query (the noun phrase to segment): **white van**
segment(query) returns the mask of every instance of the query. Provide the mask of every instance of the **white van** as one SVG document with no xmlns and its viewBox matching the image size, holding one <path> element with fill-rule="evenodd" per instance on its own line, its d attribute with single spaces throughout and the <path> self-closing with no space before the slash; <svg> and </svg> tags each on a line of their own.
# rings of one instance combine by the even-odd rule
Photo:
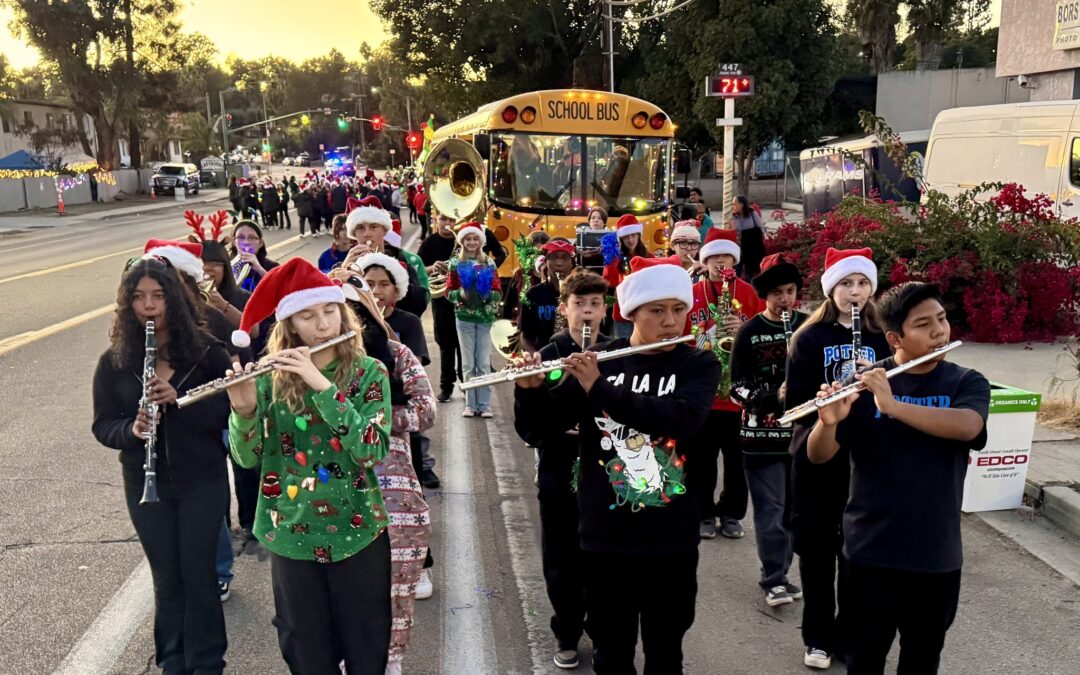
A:
<svg viewBox="0 0 1080 675">
<path fill-rule="evenodd" d="M 925 161 L 925 188 L 952 196 L 985 182 L 1020 183 L 1028 194 L 1043 193 L 1052 199 L 1062 217 L 1080 217 L 1080 101 L 1049 101 L 957 108 L 942 111 L 937 115 L 931 133 Z"/>
</svg>

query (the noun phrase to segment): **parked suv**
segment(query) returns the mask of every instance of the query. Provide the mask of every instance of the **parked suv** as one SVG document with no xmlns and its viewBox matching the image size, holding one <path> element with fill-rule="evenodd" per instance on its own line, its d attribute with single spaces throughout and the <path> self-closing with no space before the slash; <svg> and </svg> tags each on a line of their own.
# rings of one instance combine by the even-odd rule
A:
<svg viewBox="0 0 1080 675">
<path fill-rule="evenodd" d="M 177 187 L 186 188 L 186 192 L 192 194 L 198 194 L 201 185 L 199 169 L 195 164 L 175 163 L 165 163 L 156 169 L 151 182 L 155 194 L 175 193 Z"/>
</svg>

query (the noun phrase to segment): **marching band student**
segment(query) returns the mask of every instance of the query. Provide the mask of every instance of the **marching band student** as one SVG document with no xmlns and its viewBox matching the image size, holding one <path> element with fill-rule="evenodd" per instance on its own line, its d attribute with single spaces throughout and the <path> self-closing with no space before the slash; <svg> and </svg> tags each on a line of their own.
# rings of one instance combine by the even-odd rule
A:
<svg viewBox="0 0 1080 675">
<path fill-rule="evenodd" d="M 222 673 L 227 644 L 225 623 L 216 582 L 217 543 L 229 499 L 226 451 L 221 432 L 228 418 L 228 407 L 222 398 L 207 399 L 182 410 L 174 405 L 180 394 L 214 379 L 232 364 L 226 349 L 199 328 L 198 311 L 171 264 L 164 258 L 136 259 L 125 271 L 118 292 L 116 315 L 110 333 L 111 346 L 99 358 L 93 381 L 93 435 L 102 445 L 119 450 L 127 508 L 152 572 L 155 602 L 154 623 L 155 663 L 166 672 Z M 148 398 L 160 406 L 156 443 L 159 504 L 140 504 L 144 486 L 145 438 L 152 420 L 141 407 L 146 321 L 155 321 L 157 357 L 154 378 L 145 384 Z"/>
<path fill-rule="evenodd" d="M 670 239 L 672 253 L 678 256 L 682 267 L 690 273 L 693 278 L 699 276 L 704 265 L 697 257 L 702 246 L 702 240 L 695 221 L 681 221 L 674 224 Z"/>
<path fill-rule="evenodd" d="M 326 273 L 336 266 L 343 264 L 353 246 L 348 234 L 345 215 L 341 214 L 333 217 L 332 228 L 332 234 L 333 240 L 329 248 L 321 254 L 318 263 L 319 270 Z"/>
<path fill-rule="evenodd" d="M 799 556 L 800 577 L 804 592 L 802 635 L 805 647 L 804 664 L 812 668 L 829 669 L 834 654 L 846 652 L 848 591 L 842 548 L 841 522 L 849 488 L 849 461 L 846 447 L 841 447 L 832 460 L 822 464 L 810 463 L 805 444 L 817 417 L 810 415 L 793 424 L 790 452 L 792 456 L 792 529 L 794 550 Z M 821 284 L 825 300 L 794 335 L 790 345 L 786 384 L 786 400 L 797 403 L 813 398 L 821 385 L 843 380 L 854 373 L 856 363 L 867 365 L 889 354 L 889 345 L 881 330 L 872 297 L 877 288 L 878 276 L 871 249 L 841 250 L 828 248 Z M 853 355 L 852 305 L 861 308 L 861 352 Z"/>
<path fill-rule="evenodd" d="M 247 331 L 272 313 L 278 318 L 268 343 L 274 370 L 227 389 L 233 410 L 229 420 L 231 451 L 238 464 L 248 467 L 260 466 L 263 481 L 254 533 L 270 552 L 279 646 L 291 671 L 302 675 L 338 672 L 342 659 L 349 674 L 384 675 L 391 636 L 391 567 L 388 519 L 374 466 L 387 454 L 392 415 L 390 386 L 385 365 L 365 353 L 359 337 L 311 355 L 310 348 L 350 331 L 362 332 L 342 290 L 307 261 L 295 257 L 269 273 L 253 294 L 233 342 L 245 343 Z"/>
<path fill-rule="evenodd" d="M 490 368 L 490 329 L 496 318 L 501 294 L 500 282 L 495 263 L 482 250 L 485 232 L 477 223 L 471 222 L 461 226 L 456 236 L 462 251 L 449 259 L 448 266 L 447 298 L 454 304 L 457 334 L 462 356 L 462 367 L 465 381 L 487 374 Z M 463 417 L 493 418 L 490 408 L 490 388 L 482 387 L 466 391 L 466 406 Z"/>
<path fill-rule="evenodd" d="M 408 272 L 409 284 L 407 294 L 397 304 L 400 308 L 417 316 L 422 316 L 428 305 L 428 289 L 422 285 L 416 271 L 411 267 L 400 249 L 389 247 L 386 242 L 387 234 L 392 231 L 393 226 L 390 214 L 381 207 L 377 197 L 369 196 L 359 201 L 355 207 L 347 214 L 346 225 L 349 238 L 356 241 L 357 245 L 352 248 L 343 264 L 346 268 L 359 256 L 373 252 L 382 252 L 405 263 Z"/>
<path fill-rule="evenodd" d="M 537 258 L 537 262 L 531 270 L 526 270 L 520 265 L 505 284 L 500 318 L 510 320 L 516 324 L 518 323 L 520 316 L 522 288 L 526 290 L 543 281 L 539 261 L 544 257 L 541 253 Z M 544 231 L 538 230 L 529 234 L 528 239 L 532 247 L 540 249 L 550 240 L 550 236 Z"/>
<path fill-rule="evenodd" d="M 407 346 L 392 339 L 392 328 L 382 320 L 380 307 L 369 286 L 355 275 L 351 275 L 348 282 L 357 290 L 357 299 L 354 304 L 363 323 L 365 351 L 391 368 L 390 386 L 393 409 L 392 429 L 388 455 L 375 466 L 389 519 L 393 581 L 391 590 L 393 617 L 393 627 L 386 675 L 400 675 L 414 620 L 414 607 L 418 592 L 426 586 L 430 594 L 430 571 L 424 567 L 431 530 L 429 510 L 413 467 L 410 446 L 412 435 L 431 428 L 435 422 L 436 405 L 430 383 L 420 361 Z"/>
<path fill-rule="evenodd" d="M 730 359 L 732 383 L 731 398 L 742 407 L 740 437 L 745 475 L 753 508 L 755 537 L 762 573 L 760 583 L 767 606 L 779 606 L 802 598 L 802 589 L 789 582 L 787 575 L 793 558 L 790 527 L 790 425 L 781 426 L 775 421 L 785 410 L 784 383 L 786 374 L 787 344 L 792 332 L 807 318 L 795 310 L 802 284 L 801 274 L 797 267 L 778 253 L 762 260 L 760 274 L 753 279 L 753 286 L 759 298 L 765 300 L 765 309 L 742 325 L 736 337 Z M 784 324 L 782 312 L 788 312 L 788 324 Z"/>
<path fill-rule="evenodd" d="M 425 366 L 429 361 L 426 340 L 420 319 L 413 314 L 397 308 L 397 304 L 407 293 L 408 277 L 405 267 L 396 259 L 382 253 L 370 253 L 357 258 L 351 266 L 355 271 L 359 272 L 368 284 L 371 293 L 377 301 L 381 316 L 381 323 L 386 323 L 394 333 L 393 338 L 409 347 Z"/>
<path fill-rule="evenodd" d="M 578 426 L 580 528 L 589 633 L 594 645 L 594 670 L 600 675 L 634 673 L 635 649 L 640 622 L 647 673 L 682 674 L 682 638 L 693 622 L 697 587 L 698 542 L 697 510 L 683 481 L 685 441 L 698 430 L 708 411 L 720 377 L 720 366 L 712 354 L 680 343 L 599 363 L 596 351 L 577 352 L 563 359 L 564 369 L 573 378 L 553 388 L 544 388 L 545 374 L 517 380 L 515 408 L 518 432 L 548 434 Z M 607 349 L 645 345 L 680 336 L 693 299 L 690 278 L 673 259 L 633 259 L 630 273 L 617 290 L 619 301 L 634 327 L 631 338 L 609 341 Z M 536 353 L 523 360 L 531 366 L 540 362 Z M 660 584 L 664 592 L 641 590 Z M 633 581 L 622 579 L 629 572 Z"/>
<path fill-rule="evenodd" d="M 886 370 L 925 355 L 948 344 L 951 330 L 937 287 L 911 281 L 890 289 L 879 299 L 879 311 L 895 356 L 856 377 L 868 391 L 822 407 L 806 448 L 811 462 L 827 462 L 845 447 L 851 456 L 851 493 L 843 516 L 844 552 L 848 567 L 850 653 L 847 671 L 854 675 L 883 674 L 886 657 L 898 630 L 901 638 L 898 673 L 937 673 L 945 637 L 957 613 L 962 561 L 960 510 L 969 451 L 984 448 L 991 386 L 982 374 L 938 358 L 887 380 Z M 822 386 L 822 397 L 840 387 Z"/>
<path fill-rule="evenodd" d="M 459 364 L 461 359 L 457 337 L 453 303 L 444 297 L 432 297 L 432 314 L 435 340 L 440 351 L 440 380 L 437 402 L 449 402 L 460 369 Z M 456 244 L 453 218 L 441 213 L 435 213 L 435 234 L 426 238 L 417 250 L 429 276 L 448 275 L 448 262 L 454 251 Z"/>
<path fill-rule="evenodd" d="M 229 253 L 232 258 L 239 257 L 240 261 L 250 266 L 250 272 L 242 282 L 241 287 L 245 290 L 251 292 L 268 271 L 280 264 L 268 258 L 262 232 L 258 225 L 248 220 L 241 220 L 234 225 L 231 235 L 232 239 Z"/>
<path fill-rule="evenodd" d="M 634 257 L 648 258 L 652 257 L 642 240 L 643 226 L 633 214 L 625 214 L 618 220 L 615 235 L 618 246 L 617 256 L 613 257 L 605 253 L 605 259 L 611 259 L 604 267 L 603 276 L 608 282 L 612 292 L 616 292 L 623 278 L 631 272 L 630 263 Z M 620 312 L 617 301 L 612 311 L 614 336 L 625 338 L 631 335 L 633 327 L 632 322 L 625 319 Z M 608 248 L 609 244 L 601 244 L 601 250 Z M 606 235 L 603 239 L 607 240 L 610 235 Z"/>
<path fill-rule="evenodd" d="M 549 599 L 554 610 L 550 624 L 559 647 L 553 658 L 555 665 L 564 669 L 576 668 L 578 664 L 578 644 L 583 633 L 585 617 L 585 595 L 578 527 L 579 513 L 573 482 L 574 466 L 577 460 L 577 436 L 561 429 L 555 433 L 533 432 L 520 424 L 522 440 L 538 449 L 537 485 L 540 515 L 543 570 Z M 560 295 L 559 311 L 566 317 L 567 328 L 555 335 L 539 353 L 542 362 L 565 357 L 582 350 L 582 330 L 587 325 L 591 330 L 590 346 L 609 340 L 599 332 L 605 315 L 607 282 L 596 273 L 577 269 L 564 281 Z"/>
<path fill-rule="evenodd" d="M 214 284 L 208 303 L 223 314 L 234 328 L 238 327 L 241 315 L 251 294 L 237 285 L 230 269 L 230 260 L 225 245 L 215 240 L 203 240 L 201 257 L 204 273 Z"/>
<path fill-rule="evenodd" d="M 726 396 L 717 395 L 705 422 L 690 443 L 696 452 L 687 469 L 687 483 L 698 504 L 701 516 L 700 536 L 711 539 L 716 537 L 716 519 L 720 520 L 720 535 L 732 539 L 742 538 L 745 533 L 740 521 L 746 514 L 748 495 L 739 440 L 741 409 Z M 746 320 L 755 316 L 764 309 L 764 304 L 751 285 L 735 277 L 733 268 L 739 262 L 740 250 L 734 239 L 734 231 L 714 229 L 708 235 L 709 242 L 700 250 L 701 261 L 706 265 L 707 277 L 696 283 L 693 289 L 693 306 L 687 318 L 686 333 L 694 331 L 699 335 L 710 334 L 709 348 L 724 335 L 733 336 Z M 723 485 L 719 501 L 713 502 L 717 478 L 717 458 L 722 455 L 724 468 Z M 730 297 L 730 306 L 724 307 L 725 287 Z"/>
<path fill-rule="evenodd" d="M 575 248 L 571 242 L 563 238 L 553 238 L 540 248 L 544 256 L 546 273 L 542 282 L 534 285 L 528 290 L 519 315 L 519 325 L 525 351 L 530 352 L 538 351 L 550 341 L 556 330 L 561 295 L 560 288 L 561 282 L 567 278 L 575 267 Z"/>
</svg>

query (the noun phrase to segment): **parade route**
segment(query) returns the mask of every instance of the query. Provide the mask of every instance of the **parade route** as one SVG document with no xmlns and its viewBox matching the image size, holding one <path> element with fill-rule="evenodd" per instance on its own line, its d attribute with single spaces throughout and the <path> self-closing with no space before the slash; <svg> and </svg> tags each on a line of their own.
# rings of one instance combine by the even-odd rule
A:
<svg viewBox="0 0 1080 675">
<path fill-rule="evenodd" d="M 9 235 L 0 240 L 0 363 L 5 385 L 0 391 L 0 461 L 6 470 L 0 479 L 5 495 L 0 511 L 0 645 L 6 673 L 154 673 L 150 575 L 124 505 L 122 482 L 114 451 L 101 447 L 91 435 L 91 380 L 96 361 L 108 343 L 110 312 L 125 254 L 135 254 L 148 237 L 178 238 L 186 234 L 181 205 L 138 217 L 125 217 Z M 512 430 L 513 386 L 504 384 L 493 391 L 494 419 L 464 419 L 461 392 L 441 406 L 431 437 L 442 487 L 427 492 L 433 521 L 434 597 L 418 602 L 412 644 L 404 659 L 404 672 L 413 675 L 558 673 L 550 660 L 555 646 L 548 627 L 550 612 L 541 574 L 539 518 L 533 479 L 533 456 Z M 1080 618 L 1080 588 L 974 515 L 963 516 L 965 560 L 958 617 L 946 641 L 940 672 L 954 674 L 1074 673 L 1080 650 L 1075 637 Z M 757 586 L 758 562 L 749 515 L 744 540 L 717 539 L 701 543 L 696 620 L 684 643 L 686 673 L 697 675 L 803 673 L 799 602 L 770 610 Z M 267 552 L 235 538 L 236 559 L 231 599 L 224 606 L 228 630 L 227 673 L 287 673 L 270 620 L 274 612 Z M 298 239 L 294 230 L 266 232 L 271 257 L 281 261 L 297 254 L 313 261 L 330 243 L 329 237 Z M 663 573 L 642 586 L 634 569 L 614 569 L 610 581 L 631 593 L 664 594 Z M 589 673 L 590 645 L 584 640 L 578 673 Z M 435 359 L 429 312 L 423 319 Z M 406 224 L 404 238 L 410 242 L 416 229 Z M 844 673 L 842 663 L 827 672 Z"/>
</svg>

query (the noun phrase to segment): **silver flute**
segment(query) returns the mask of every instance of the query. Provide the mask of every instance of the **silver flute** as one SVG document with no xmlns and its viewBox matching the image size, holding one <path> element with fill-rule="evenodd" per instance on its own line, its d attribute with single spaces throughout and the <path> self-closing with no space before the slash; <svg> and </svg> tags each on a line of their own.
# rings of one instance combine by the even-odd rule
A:
<svg viewBox="0 0 1080 675">
<path fill-rule="evenodd" d="M 534 366 L 507 367 L 497 372 L 470 380 L 460 385 L 460 389 L 464 391 L 514 381 L 520 379 L 562 370 L 566 366 L 561 359 L 553 359 Z M 691 341 L 697 339 L 692 335 L 685 335 L 656 342 L 597 353 L 597 361 L 606 361 L 660 348 Z"/>
<path fill-rule="evenodd" d="M 143 396 L 140 402 L 140 409 L 146 412 L 149 417 L 149 422 L 144 433 L 145 443 L 144 482 L 144 492 L 139 504 L 158 503 L 159 499 L 157 488 L 156 461 L 157 457 L 156 453 L 157 429 L 159 410 L 159 404 L 150 400 L 150 381 L 155 378 L 156 368 L 156 338 L 155 321 L 146 321 L 145 330 L 145 344 L 144 367 L 142 382 Z"/>
<path fill-rule="evenodd" d="M 778 424 L 784 425 L 818 411 L 820 408 L 844 399 L 867 389 L 861 382 L 853 382 L 829 395 L 813 399 L 786 411 L 782 417 L 777 420 Z M 915 367 L 939 358 L 945 354 L 963 345 L 962 341 L 954 341 L 934 351 L 896 366 L 886 372 L 886 378 L 891 378 Z"/>
<path fill-rule="evenodd" d="M 250 370 L 235 376 L 219 378 L 189 390 L 185 395 L 177 400 L 178 407 L 182 408 L 188 405 L 221 392 L 234 385 L 254 378 L 260 375 L 275 369 L 275 364 L 271 361 L 272 355 Z M 356 331 L 350 331 L 311 348 L 309 353 L 313 354 L 356 337 Z"/>
</svg>

